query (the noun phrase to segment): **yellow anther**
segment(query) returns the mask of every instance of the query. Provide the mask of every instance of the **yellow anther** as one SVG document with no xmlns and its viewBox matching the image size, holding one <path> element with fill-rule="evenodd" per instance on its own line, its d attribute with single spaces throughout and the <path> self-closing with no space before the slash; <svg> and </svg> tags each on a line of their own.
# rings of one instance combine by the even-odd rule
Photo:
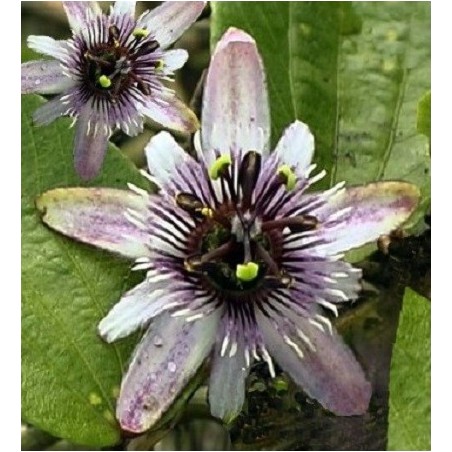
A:
<svg viewBox="0 0 452 452">
<path fill-rule="evenodd" d="M 203 216 L 210 218 L 212 218 L 214 214 L 213 210 L 207 207 L 203 207 L 200 211 Z"/>
<path fill-rule="evenodd" d="M 232 161 L 230 155 L 226 154 L 224 154 L 219 157 L 216 160 L 211 166 L 209 170 L 209 174 L 211 178 L 211 179 L 216 180 L 217 178 L 221 176 L 221 172 L 225 170 L 231 165 Z"/>
<path fill-rule="evenodd" d="M 108 88 L 110 87 L 112 83 L 109 77 L 105 75 L 101 75 L 98 80 L 98 81 L 102 88 Z"/>
<path fill-rule="evenodd" d="M 163 69 L 165 64 L 163 60 L 157 60 L 155 65 L 155 69 L 159 71 Z"/>
<path fill-rule="evenodd" d="M 239 280 L 248 282 L 253 280 L 257 277 L 259 270 L 259 266 L 257 263 L 253 262 L 247 262 L 249 263 L 242 264 L 238 264 L 236 267 L 236 276 Z"/>
<path fill-rule="evenodd" d="M 281 165 L 277 170 L 277 174 L 283 178 L 285 186 L 286 186 L 287 190 L 291 191 L 295 186 L 296 184 L 296 176 L 292 169 L 291 169 L 289 165 Z"/>
<path fill-rule="evenodd" d="M 139 38 L 144 38 L 148 36 L 150 32 L 148 30 L 141 28 L 135 28 L 132 33 L 134 37 Z"/>
</svg>

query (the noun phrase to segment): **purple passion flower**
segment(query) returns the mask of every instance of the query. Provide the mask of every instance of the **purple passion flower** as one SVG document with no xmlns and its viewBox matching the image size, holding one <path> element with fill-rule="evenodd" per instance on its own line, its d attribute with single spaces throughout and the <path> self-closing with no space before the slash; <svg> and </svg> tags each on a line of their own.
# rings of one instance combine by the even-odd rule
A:
<svg viewBox="0 0 452 452">
<path fill-rule="evenodd" d="M 340 260 L 343 252 L 373 240 L 397 227 L 408 218 L 418 202 L 419 192 L 413 185 L 402 182 L 383 182 L 345 189 L 343 183 L 323 192 L 305 193 L 325 172 L 311 176 L 314 139 L 306 125 L 298 120 L 287 128 L 274 151 L 269 153 L 269 110 L 263 66 L 253 39 L 242 31 L 231 28 L 217 45 L 208 72 L 204 94 L 201 131 L 195 137 L 196 159 L 187 154 L 166 131 L 154 136 L 146 148 L 151 181 L 160 187 L 158 194 L 150 194 L 134 186 L 128 191 L 108 189 L 58 189 L 42 195 L 38 202 L 45 223 L 63 234 L 134 259 L 136 269 L 147 270 L 145 281 L 124 295 L 99 325 L 99 333 L 109 343 L 145 326 L 146 332 L 135 350 L 127 372 L 123 378 L 116 413 L 122 429 L 139 433 L 152 426 L 171 404 L 206 358 L 210 357 L 209 401 L 212 415 L 229 421 L 239 413 L 244 402 L 246 378 L 253 363 L 264 360 L 271 375 L 275 375 L 274 361 L 310 396 L 336 415 L 360 415 L 368 409 L 371 387 L 355 357 L 336 332 L 324 310 L 337 314 L 337 305 L 358 298 L 361 271 Z"/>
<path fill-rule="evenodd" d="M 143 131 L 143 117 L 148 117 L 166 127 L 183 132 L 193 132 L 200 126 L 194 113 L 180 101 L 165 83 L 171 81 L 174 71 L 184 66 L 189 54 L 183 49 L 166 50 L 200 15 L 206 2 L 165 2 L 154 10 L 143 13 L 138 19 L 134 18 L 136 1 L 116 1 L 112 7 L 109 15 L 103 13 L 97 2 L 65 1 L 64 6 L 72 32 L 71 39 L 59 41 L 47 36 L 28 36 L 29 48 L 55 59 L 32 61 L 22 64 L 22 93 L 56 94 L 54 98 L 35 111 L 33 118 L 36 125 L 47 125 L 62 115 L 69 115 L 77 122 L 76 127 L 74 149 L 76 171 L 82 179 L 91 179 L 97 175 L 102 165 L 109 138 L 114 130 L 119 129 L 132 137 Z"/>
</svg>

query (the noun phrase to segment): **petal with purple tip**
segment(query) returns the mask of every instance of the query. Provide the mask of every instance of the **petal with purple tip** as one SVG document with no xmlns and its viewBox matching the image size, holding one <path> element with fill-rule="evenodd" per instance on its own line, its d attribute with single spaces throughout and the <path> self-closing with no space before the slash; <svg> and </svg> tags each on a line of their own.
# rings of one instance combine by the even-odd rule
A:
<svg viewBox="0 0 452 452">
<path fill-rule="evenodd" d="M 129 258 L 135 258 L 149 256 L 150 252 L 147 246 L 148 236 L 140 227 L 129 220 L 125 214 L 128 210 L 144 215 L 146 211 L 147 200 L 142 196 L 127 191 L 103 188 L 71 188 L 69 189 L 57 189 L 46 192 L 37 199 L 36 205 L 42 214 L 44 223 L 53 229 L 65 235 L 91 245 L 117 253 Z"/>
<path fill-rule="evenodd" d="M 253 150 L 260 152 L 268 152 L 270 131 L 268 99 L 263 64 L 254 40 L 247 33 L 230 27 L 218 43 L 212 58 L 206 79 L 206 83 L 203 98 L 203 104 L 201 138 L 204 157 L 210 165 L 215 158 L 214 150 L 224 154 L 234 149 Z"/>
<path fill-rule="evenodd" d="M 141 113 L 149 117 L 149 118 L 167 128 L 184 133 L 194 133 L 199 127 L 199 122 L 195 114 L 180 100 L 174 96 L 168 96 L 166 97 L 157 97 L 149 99 L 145 106 L 140 107 Z"/>
<path fill-rule="evenodd" d="M 418 203 L 420 195 L 418 188 L 407 182 L 379 182 L 361 186 L 348 188 L 336 194 L 321 207 L 312 211 L 311 214 L 317 217 L 321 224 L 318 235 L 325 242 L 312 249 L 316 252 L 323 255 L 327 254 L 332 255 L 360 246 L 376 239 L 381 235 L 386 234 L 400 226 L 412 214 Z"/>
<path fill-rule="evenodd" d="M 195 2 L 168 1 L 139 17 L 138 24 L 139 27 L 146 27 L 152 34 L 162 48 L 166 48 L 178 39 L 196 20 L 202 12 L 207 2 Z"/>
<path fill-rule="evenodd" d="M 307 169 L 310 166 L 314 152 L 314 138 L 307 125 L 302 122 L 297 120 L 287 127 L 277 145 L 275 152 L 282 164 L 286 164 L 295 168 L 296 172 L 304 177 Z"/>
<path fill-rule="evenodd" d="M 59 61 L 55 60 L 42 60 L 38 61 L 32 61 L 21 64 L 21 90 L 22 94 L 32 93 L 47 94 L 59 94 L 75 86 L 77 82 L 62 73 L 62 69 Z"/>
<path fill-rule="evenodd" d="M 270 353 L 276 361 L 309 396 L 317 400 L 328 410 L 338 415 L 347 416 L 364 414 L 367 410 L 371 395 L 371 385 L 367 380 L 361 367 L 351 351 L 343 342 L 340 336 L 333 329 L 332 334 L 325 328 L 324 332 L 307 319 L 288 313 L 294 325 L 288 327 L 286 314 L 283 318 L 271 312 L 273 323 L 260 309 L 256 309 L 256 317 L 265 344 Z"/>
<path fill-rule="evenodd" d="M 108 125 L 104 123 L 95 110 L 91 106 L 89 102 L 82 109 L 77 119 L 76 130 L 74 141 L 74 161 L 77 174 L 84 180 L 89 180 L 95 177 L 99 172 L 103 162 L 107 149 L 110 133 Z"/>
<path fill-rule="evenodd" d="M 93 1 L 63 1 L 64 10 L 65 10 L 68 20 L 70 26 L 73 31 L 77 32 L 83 28 L 87 21 L 87 20 L 91 19 L 102 12 L 97 2 Z"/>
<path fill-rule="evenodd" d="M 200 321 L 188 322 L 182 317 L 172 317 L 168 314 L 163 314 L 154 320 L 134 352 L 133 357 L 122 383 L 116 414 L 122 429 L 136 433 L 140 433 L 152 427 L 161 417 L 195 373 L 212 349 L 221 313 L 217 310 Z"/>
</svg>

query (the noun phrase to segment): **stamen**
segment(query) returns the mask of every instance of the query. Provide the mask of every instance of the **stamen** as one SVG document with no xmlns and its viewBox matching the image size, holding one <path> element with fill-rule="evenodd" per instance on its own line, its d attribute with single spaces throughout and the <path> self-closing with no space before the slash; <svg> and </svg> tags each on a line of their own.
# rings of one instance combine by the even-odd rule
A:
<svg viewBox="0 0 452 452">
<path fill-rule="evenodd" d="M 241 187 L 243 196 L 242 207 L 246 211 L 250 206 L 253 193 L 261 170 L 261 155 L 255 151 L 250 151 L 243 157 L 240 167 L 238 177 L 238 182 Z"/>
<path fill-rule="evenodd" d="M 163 60 L 157 60 L 155 64 L 155 68 L 158 72 L 159 71 L 163 70 L 164 66 L 165 66 L 165 64 Z"/>
<path fill-rule="evenodd" d="M 277 169 L 277 173 L 279 176 L 282 182 L 286 187 L 288 191 L 289 191 L 293 190 L 296 184 L 296 176 L 292 169 L 291 169 L 289 165 L 282 165 Z"/>
<path fill-rule="evenodd" d="M 120 44 L 119 43 L 120 32 L 117 26 L 115 25 L 111 25 L 109 28 L 109 42 L 113 44 L 114 44 L 115 47 L 119 47 Z"/>
<path fill-rule="evenodd" d="M 101 75 L 98 79 L 98 81 L 101 87 L 104 88 L 109 88 L 112 84 L 112 83 L 109 77 L 105 75 Z"/>
<path fill-rule="evenodd" d="M 283 218 L 282 219 L 274 220 L 267 221 L 262 224 L 262 231 L 268 231 L 274 229 L 283 229 L 288 227 L 292 233 L 299 233 L 313 230 L 317 228 L 319 223 L 316 217 L 309 215 L 299 215 L 299 216 Z"/>
<path fill-rule="evenodd" d="M 147 37 L 150 33 L 149 31 L 143 28 L 135 28 L 137 29 L 133 30 L 132 34 L 135 38 L 140 39 Z"/>
<path fill-rule="evenodd" d="M 203 255 L 196 255 L 188 257 L 184 262 L 184 266 L 187 271 L 192 272 L 202 271 L 206 265 L 213 261 L 217 260 L 225 256 L 230 253 L 233 247 L 233 241 L 231 240 L 226 243 L 215 249 Z"/>
<path fill-rule="evenodd" d="M 259 266 L 257 263 L 253 262 L 248 262 L 244 264 L 238 264 L 236 267 L 236 276 L 239 280 L 248 282 L 253 280 L 257 277 L 259 270 Z"/>
<path fill-rule="evenodd" d="M 216 180 L 220 177 L 225 177 L 223 176 L 227 173 L 230 166 L 232 162 L 230 155 L 224 154 L 219 157 L 216 160 L 211 166 L 209 170 L 209 174 L 211 178 L 211 179 Z"/>
</svg>

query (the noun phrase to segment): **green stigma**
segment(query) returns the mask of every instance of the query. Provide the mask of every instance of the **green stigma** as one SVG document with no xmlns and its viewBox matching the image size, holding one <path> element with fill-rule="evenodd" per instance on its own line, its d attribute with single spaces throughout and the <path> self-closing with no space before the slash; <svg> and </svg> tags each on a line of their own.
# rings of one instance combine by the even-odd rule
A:
<svg viewBox="0 0 452 452">
<path fill-rule="evenodd" d="M 230 155 L 224 154 L 219 157 L 216 160 L 211 166 L 209 170 L 209 174 L 212 180 L 217 180 L 219 176 L 220 178 L 221 172 L 222 172 L 228 168 L 231 164 L 232 163 Z"/>
<path fill-rule="evenodd" d="M 277 170 L 278 175 L 282 177 L 287 190 L 292 191 L 296 184 L 296 176 L 292 169 L 291 169 L 289 165 L 281 165 Z"/>
<path fill-rule="evenodd" d="M 108 76 L 104 75 L 101 75 L 98 80 L 98 81 L 102 88 L 108 88 L 110 87 L 112 83 Z"/>
<path fill-rule="evenodd" d="M 259 269 L 259 265 L 257 263 L 253 262 L 249 262 L 245 264 L 238 264 L 236 268 L 236 276 L 239 280 L 248 282 L 253 280 L 257 277 Z"/>
<path fill-rule="evenodd" d="M 141 28 L 136 28 L 132 33 L 134 37 L 139 38 L 144 38 L 148 36 L 150 32 L 148 30 Z"/>
</svg>

